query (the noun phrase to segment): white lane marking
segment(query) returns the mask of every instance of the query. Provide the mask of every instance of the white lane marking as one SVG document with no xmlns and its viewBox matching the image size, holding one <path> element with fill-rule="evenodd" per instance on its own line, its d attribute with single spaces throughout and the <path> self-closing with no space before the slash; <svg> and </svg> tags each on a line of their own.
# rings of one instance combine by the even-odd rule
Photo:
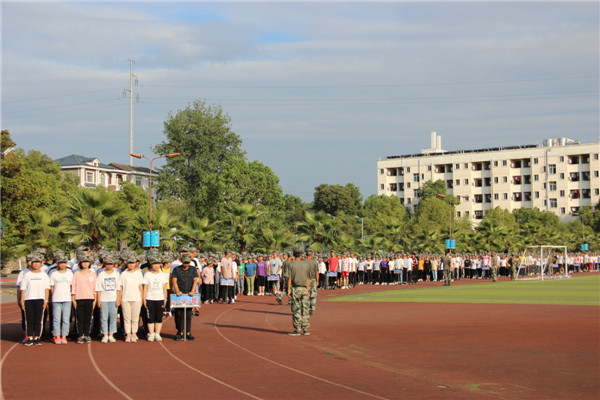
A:
<svg viewBox="0 0 600 400">
<path fill-rule="evenodd" d="M 253 355 L 258 358 L 281 367 L 314 379 L 335 386 L 367 396 L 380 399 L 387 400 L 387 398 L 376 395 L 369 393 L 341 384 L 334 382 L 288 366 L 275 361 L 265 357 L 253 352 L 234 342 L 229 339 L 222 333 L 218 327 L 218 322 L 221 317 L 226 313 L 230 311 L 234 310 L 234 308 L 230 308 L 222 313 L 218 316 L 213 324 L 217 332 L 224 339 L 233 345 Z"/>
<path fill-rule="evenodd" d="M 92 353 L 92 344 L 88 344 L 88 354 L 91 361 L 96 371 L 105 381 L 111 387 L 125 398 L 129 400 L 133 400 L 133 398 L 128 395 L 113 383 L 102 371 L 97 364 Z"/>
</svg>

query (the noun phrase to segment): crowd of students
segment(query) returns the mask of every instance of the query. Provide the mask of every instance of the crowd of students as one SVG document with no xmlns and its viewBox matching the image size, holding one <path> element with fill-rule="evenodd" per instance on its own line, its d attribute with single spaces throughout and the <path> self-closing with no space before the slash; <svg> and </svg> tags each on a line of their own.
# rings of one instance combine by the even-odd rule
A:
<svg viewBox="0 0 600 400">
<path fill-rule="evenodd" d="M 91 343 L 91 336 L 98 336 L 103 344 L 117 341 L 114 335 L 121 334 L 125 342 L 132 343 L 137 341 L 139 335 L 145 335 L 148 341 L 162 341 L 161 333 L 163 317 L 170 314 L 170 294 L 198 294 L 203 304 L 216 303 L 233 304 L 240 295 L 255 296 L 276 295 L 280 305 L 285 284 L 282 274 L 283 265 L 291 254 L 238 254 L 227 251 L 223 254 L 200 254 L 195 247 L 181 247 L 177 254 L 152 250 L 139 254 L 126 250 L 119 253 L 103 251 L 93 255 L 89 248 L 79 247 L 71 260 L 64 251 L 55 251 L 48 258 L 43 247 L 27 256 L 27 268 L 20 272 L 17 279 L 18 303 L 22 310 L 25 346 L 40 345 L 45 330 L 55 344 L 66 344 L 68 336 L 77 343 Z M 600 254 L 575 253 L 566 259 L 562 253 L 553 254 L 543 261 L 536 254 L 451 254 L 445 266 L 443 255 L 421 254 L 380 254 L 358 255 L 348 252 L 337 254 L 315 254 L 319 272 L 318 289 L 348 289 L 358 285 L 402 285 L 441 280 L 444 269 L 450 269 L 452 279 L 487 279 L 492 277 L 491 270 L 497 268 L 499 276 L 510 276 L 513 280 L 519 275 L 535 274 L 544 269 L 545 273 L 556 274 L 565 270 L 578 272 L 599 270 L 600 266 Z M 176 340 L 195 340 L 191 333 L 191 316 L 199 313 L 196 309 L 187 313 L 174 310 L 177 331 Z"/>
</svg>

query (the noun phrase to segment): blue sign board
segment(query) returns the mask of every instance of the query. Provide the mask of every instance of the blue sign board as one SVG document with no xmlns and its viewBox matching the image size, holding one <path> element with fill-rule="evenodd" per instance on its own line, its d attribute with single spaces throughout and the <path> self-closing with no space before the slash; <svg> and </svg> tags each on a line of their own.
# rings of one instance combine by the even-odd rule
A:
<svg viewBox="0 0 600 400">
<path fill-rule="evenodd" d="M 581 251 L 588 251 L 589 249 L 589 247 L 587 243 L 583 243 L 582 245 L 581 243 Z"/>
<path fill-rule="evenodd" d="M 158 247 L 159 245 L 159 239 L 160 235 L 158 230 L 154 230 L 150 231 L 143 231 L 143 247 Z"/>
<path fill-rule="evenodd" d="M 445 245 L 446 249 L 455 249 L 456 245 L 456 243 L 455 239 L 446 239 L 445 241 Z"/>
</svg>

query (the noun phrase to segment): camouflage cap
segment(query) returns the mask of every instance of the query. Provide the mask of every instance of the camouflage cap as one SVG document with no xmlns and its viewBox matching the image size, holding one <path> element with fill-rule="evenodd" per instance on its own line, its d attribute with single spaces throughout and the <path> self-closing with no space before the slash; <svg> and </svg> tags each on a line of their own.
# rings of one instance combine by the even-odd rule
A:
<svg viewBox="0 0 600 400">
<path fill-rule="evenodd" d="M 131 252 L 126 255 L 125 261 L 128 263 L 136 263 L 138 260 L 138 256 L 134 253 L 136 252 Z"/>
<path fill-rule="evenodd" d="M 35 262 L 43 262 L 44 259 L 42 254 L 41 254 L 37 252 L 33 252 L 33 253 L 27 255 L 26 259 L 28 259 L 28 261 Z"/>
<path fill-rule="evenodd" d="M 108 253 L 104 258 L 104 264 L 118 264 L 118 258 L 113 254 Z"/>
<path fill-rule="evenodd" d="M 160 255 L 156 254 L 157 255 L 153 254 L 148 256 L 147 260 L 149 264 L 162 264 L 162 260 Z"/>
<path fill-rule="evenodd" d="M 181 256 L 181 260 L 183 263 L 187 263 L 191 262 L 192 258 L 191 254 L 185 253 Z"/>
<path fill-rule="evenodd" d="M 78 262 L 90 262 L 92 261 L 91 256 L 83 252 L 79 254 L 78 253 L 77 258 Z"/>
<path fill-rule="evenodd" d="M 64 252 L 60 251 L 55 251 L 53 254 L 54 257 L 57 261 L 57 263 L 68 262 L 68 257 Z"/>
<path fill-rule="evenodd" d="M 35 251 L 35 253 L 39 253 L 43 255 L 46 255 L 47 252 L 45 248 L 41 247 L 38 247 Z"/>
<path fill-rule="evenodd" d="M 161 262 L 164 263 L 170 263 L 174 261 L 175 257 L 170 253 L 164 253 L 161 257 Z"/>
</svg>

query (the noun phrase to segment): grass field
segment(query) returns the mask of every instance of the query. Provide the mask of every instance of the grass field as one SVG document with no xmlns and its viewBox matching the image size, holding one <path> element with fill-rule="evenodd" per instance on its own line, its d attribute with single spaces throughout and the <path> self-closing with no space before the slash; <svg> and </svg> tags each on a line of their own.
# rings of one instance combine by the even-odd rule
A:
<svg viewBox="0 0 600 400">
<path fill-rule="evenodd" d="M 561 280 L 501 282 L 494 283 L 488 282 L 478 284 L 429 287 L 425 288 L 403 289 L 338 297 L 327 301 L 380 302 L 424 302 L 447 303 L 486 303 L 509 304 L 538 304 L 587 305 L 600 306 L 600 275 L 595 275 L 573 277 L 569 279 Z"/>
</svg>

